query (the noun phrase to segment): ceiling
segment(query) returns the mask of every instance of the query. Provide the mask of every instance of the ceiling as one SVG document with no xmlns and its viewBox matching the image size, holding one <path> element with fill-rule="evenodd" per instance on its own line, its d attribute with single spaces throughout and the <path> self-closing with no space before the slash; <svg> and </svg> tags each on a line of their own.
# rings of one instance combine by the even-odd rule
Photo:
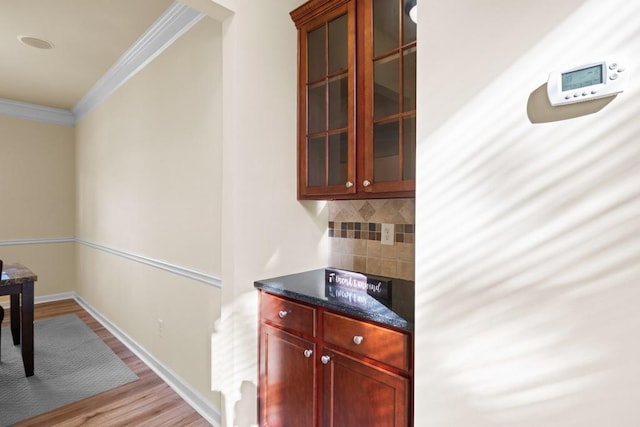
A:
<svg viewBox="0 0 640 427">
<path fill-rule="evenodd" d="M 93 86 L 171 5 L 173 0 L 0 0 L 0 98 L 50 107 L 71 110 Z M 18 36 L 28 36 L 43 39 L 53 44 L 53 49 L 38 49 L 24 44 L 18 40 Z"/>
</svg>

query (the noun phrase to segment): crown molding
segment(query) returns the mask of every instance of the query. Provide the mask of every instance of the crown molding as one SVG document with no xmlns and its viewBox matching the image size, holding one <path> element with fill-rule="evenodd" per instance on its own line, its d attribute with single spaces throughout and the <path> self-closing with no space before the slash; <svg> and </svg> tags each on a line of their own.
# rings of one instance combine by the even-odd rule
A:
<svg viewBox="0 0 640 427">
<path fill-rule="evenodd" d="M 97 82 L 74 107 L 72 111 L 4 99 L 0 99 L 0 115 L 4 115 L 67 126 L 73 126 L 89 112 L 103 101 L 112 93 L 171 45 L 175 41 L 202 19 L 205 15 L 181 3 L 175 1 L 154 23 L 117 61 Z"/>
<path fill-rule="evenodd" d="M 77 121 L 81 120 L 84 116 L 144 67 L 205 16 L 201 13 L 175 1 L 165 12 L 109 70 L 102 77 L 84 96 L 74 107 L 72 111 Z"/>
<path fill-rule="evenodd" d="M 66 126 L 74 126 L 76 122 L 75 117 L 71 111 L 63 109 L 49 107 L 6 99 L 0 99 L 0 115 L 10 116 L 18 118 Z"/>
</svg>

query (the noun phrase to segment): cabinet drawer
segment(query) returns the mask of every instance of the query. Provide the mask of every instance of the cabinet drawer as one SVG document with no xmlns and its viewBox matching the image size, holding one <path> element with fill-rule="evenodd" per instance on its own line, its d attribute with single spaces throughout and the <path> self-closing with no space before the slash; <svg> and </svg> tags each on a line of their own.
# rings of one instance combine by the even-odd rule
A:
<svg viewBox="0 0 640 427">
<path fill-rule="evenodd" d="M 305 335 L 315 337 L 316 335 L 315 323 L 316 315 L 316 309 L 276 296 L 261 292 L 261 320 L 269 322 L 273 324 L 289 330 L 301 333 Z"/>
<path fill-rule="evenodd" d="M 408 370 L 410 359 L 409 336 L 406 334 L 332 313 L 326 311 L 323 316 L 323 335 L 324 341 L 403 370 Z"/>
</svg>

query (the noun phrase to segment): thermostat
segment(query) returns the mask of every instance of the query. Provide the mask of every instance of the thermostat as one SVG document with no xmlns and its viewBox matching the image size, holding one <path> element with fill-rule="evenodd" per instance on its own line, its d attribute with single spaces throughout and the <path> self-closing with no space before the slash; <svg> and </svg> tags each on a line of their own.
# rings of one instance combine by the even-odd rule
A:
<svg viewBox="0 0 640 427">
<path fill-rule="evenodd" d="M 626 85 L 628 73 L 628 65 L 623 57 L 612 57 L 603 60 L 565 69 L 557 70 L 550 73 L 547 84 L 547 92 L 550 103 L 554 106 L 582 102 L 604 97 L 611 96 L 624 91 Z"/>
</svg>

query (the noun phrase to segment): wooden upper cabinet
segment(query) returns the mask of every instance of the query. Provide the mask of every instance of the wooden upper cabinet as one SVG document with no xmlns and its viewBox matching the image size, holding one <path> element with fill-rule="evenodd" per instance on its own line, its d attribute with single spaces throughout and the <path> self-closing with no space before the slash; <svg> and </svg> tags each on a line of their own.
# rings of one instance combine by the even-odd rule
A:
<svg viewBox="0 0 640 427">
<path fill-rule="evenodd" d="M 355 148 L 356 144 L 355 125 L 355 59 L 356 28 L 355 1 L 310 1 L 291 13 L 298 29 L 299 54 L 298 77 L 299 110 L 298 115 L 298 195 L 300 199 L 356 194 Z"/>
<path fill-rule="evenodd" d="M 415 186 L 416 106 L 416 24 L 409 19 L 404 6 L 407 0 L 311 0 L 290 13 L 298 32 L 298 199 L 343 199 L 388 197 L 413 197 Z"/>
</svg>

